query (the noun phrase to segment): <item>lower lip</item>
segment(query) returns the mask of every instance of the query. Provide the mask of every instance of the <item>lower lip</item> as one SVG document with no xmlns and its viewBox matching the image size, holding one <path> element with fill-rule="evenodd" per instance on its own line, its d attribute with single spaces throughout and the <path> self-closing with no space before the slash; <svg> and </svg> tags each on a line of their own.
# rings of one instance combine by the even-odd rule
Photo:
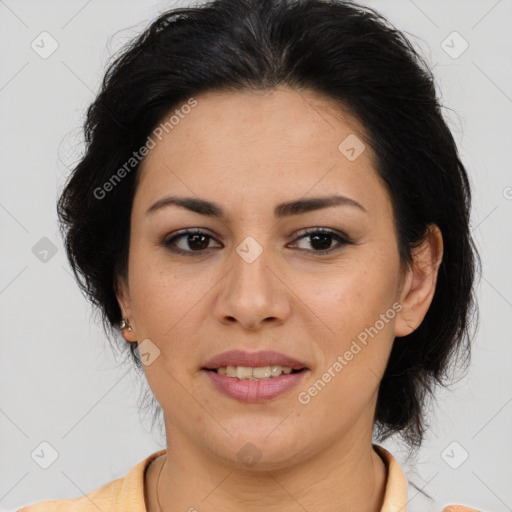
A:
<svg viewBox="0 0 512 512">
<path fill-rule="evenodd" d="M 260 380 L 241 380 L 235 377 L 229 377 L 213 371 L 204 370 L 217 390 L 232 398 L 242 401 L 251 402 L 261 402 L 275 398 L 294 388 L 305 376 L 308 372 L 308 369 L 295 373 L 287 374 Z"/>
</svg>

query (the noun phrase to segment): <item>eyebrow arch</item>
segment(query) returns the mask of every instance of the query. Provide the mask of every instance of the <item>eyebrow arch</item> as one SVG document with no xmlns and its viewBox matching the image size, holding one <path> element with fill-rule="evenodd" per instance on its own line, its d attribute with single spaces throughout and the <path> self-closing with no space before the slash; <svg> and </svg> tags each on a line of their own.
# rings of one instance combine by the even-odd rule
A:
<svg viewBox="0 0 512 512">
<path fill-rule="evenodd" d="M 350 206 L 355 207 L 365 212 L 368 212 L 361 204 L 350 198 L 339 195 L 330 195 L 332 196 L 316 197 L 290 201 L 279 204 L 274 209 L 274 213 L 275 217 L 280 218 L 301 214 L 329 207 L 340 206 Z M 224 210 L 219 204 L 201 199 L 189 197 L 165 196 L 157 201 L 147 209 L 146 215 L 150 215 L 163 208 L 172 205 L 179 206 L 202 215 L 224 219 L 226 219 L 226 215 Z"/>
</svg>

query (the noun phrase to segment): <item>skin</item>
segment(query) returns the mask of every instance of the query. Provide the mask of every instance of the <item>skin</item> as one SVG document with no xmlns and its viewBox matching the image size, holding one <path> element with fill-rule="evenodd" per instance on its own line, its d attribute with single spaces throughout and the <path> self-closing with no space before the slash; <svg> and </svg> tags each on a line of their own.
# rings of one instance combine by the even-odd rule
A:
<svg viewBox="0 0 512 512">
<path fill-rule="evenodd" d="M 384 372 L 395 336 L 406 336 L 420 325 L 431 303 L 443 250 L 442 235 L 434 225 L 414 256 L 414 265 L 401 268 L 390 196 L 376 172 L 374 156 L 369 145 L 355 161 L 348 160 L 337 147 L 350 133 L 365 141 L 363 127 L 339 105 L 314 92 L 283 87 L 264 92 L 206 93 L 197 97 L 198 104 L 151 150 L 143 162 L 132 209 L 128 273 L 118 284 L 117 295 L 124 318 L 128 318 L 133 330 L 122 332 L 129 343 L 148 339 L 161 350 L 158 357 L 144 369 L 149 385 L 164 411 L 168 454 L 154 461 L 146 474 L 145 495 L 148 512 L 157 512 L 156 485 L 163 512 L 176 512 L 194 508 L 203 512 L 243 510 L 247 512 L 344 511 L 375 512 L 381 509 L 386 483 L 386 466 L 371 446 L 378 387 Z M 260 403 L 241 402 L 217 392 L 201 368 L 210 357 L 231 349 L 276 350 L 304 362 L 310 371 L 298 387 L 276 398 Z M 297 395 L 314 384 L 366 327 L 373 325 L 395 303 L 403 307 L 307 405 L 299 402 Z M 334 194 L 344 195 L 360 203 L 366 211 L 347 205 L 329 207 L 276 220 L 273 207 L 281 202 Z M 222 205 L 227 215 L 222 220 L 172 205 L 146 216 L 145 211 L 156 201 L 169 194 L 206 199 Z M 189 253 L 175 254 L 163 242 L 184 228 L 199 228 L 209 236 L 202 245 L 184 236 L 173 245 Z M 346 234 L 354 244 L 341 246 L 335 238 L 319 241 L 302 235 L 319 227 Z M 264 251 L 250 265 L 234 250 L 250 235 Z M 250 441 L 261 454 L 260 460 L 249 468 L 236 455 Z M 333 248 L 329 255 L 315 254 L 323 248 Z"/>
</svg>

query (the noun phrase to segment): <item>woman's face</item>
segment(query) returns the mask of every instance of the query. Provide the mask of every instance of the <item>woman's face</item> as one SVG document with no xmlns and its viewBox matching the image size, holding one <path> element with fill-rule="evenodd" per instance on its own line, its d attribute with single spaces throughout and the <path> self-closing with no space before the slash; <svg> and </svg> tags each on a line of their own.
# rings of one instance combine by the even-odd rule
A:
<svg viewBox="0 0 512 512">
<path fill-rule="evenodd" d="M 138 340 L 148 382 L 164 412 L 169 445 L 189 446 L 220 461 L 240 465 L 259 460 L 261 467 L 282 467 L 305 460 L 327 448 L 368 441 L 371 437 L 378 389 L 395 336 L 409 333 L 423 317 L 402 318 L 401 304 L 412 282 L 406 274 L 402 282 L 391 200 L 377 174 L 369 145 L 363 146 L 362 126 L 327 99 L 312 92 L 280 88 L 269 92 L 209 93 L 196 97 L 197 105 L 183 113 L 171 129 L 161 131 L 143 164 L 132 208 L 128 278 L 121 286 L 118 299 L 133 328 L 133 340 Z M 251 355 L 263 351 L 275 351 L 305 370 L 271 377 L 264 380 L 240 380 L 204 368 L 236 362 L 228 358 L 209 365 L 213 358 L 234 349 Z M 153 206 L 169 196 L 213 203 L 220 213 L 210 206 L 193 209 L 173 204 Z M 263 377 L 278 361 L 264 356 L 260 359 L 238 359 L 238 366 L 261 367 L 255 374 Z M 179 236 L 188 228 L 201 234 Z M 334 195 L 347 198 L 330 202 Z"/>
</svg>

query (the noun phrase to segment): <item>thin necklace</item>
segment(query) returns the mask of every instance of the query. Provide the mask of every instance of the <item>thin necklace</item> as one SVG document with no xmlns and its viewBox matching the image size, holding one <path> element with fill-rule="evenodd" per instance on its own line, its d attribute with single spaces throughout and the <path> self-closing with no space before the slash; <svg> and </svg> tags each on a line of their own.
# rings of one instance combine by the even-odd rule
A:
<svg viewBox="0 0 512 512">
<path fill-rule="evenodd" d="M 156 498 L 159 511 L 160 512 L 162 512 L 162 508 L 160 504 L 158 492 L 158 486 L 160 478 L 160 476 L 164 466 L 164 464 L 162 464 L 162 465 L 159 472 L 156 483 Z"/>
</svg>

